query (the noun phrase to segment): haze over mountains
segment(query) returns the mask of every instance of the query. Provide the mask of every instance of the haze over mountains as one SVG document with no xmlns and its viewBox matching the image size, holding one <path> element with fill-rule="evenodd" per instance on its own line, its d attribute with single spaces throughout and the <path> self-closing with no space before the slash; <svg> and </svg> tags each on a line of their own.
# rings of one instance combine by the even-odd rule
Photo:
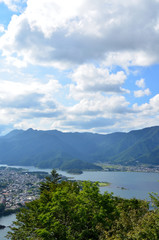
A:
<svg viewBox="0 0 159 240">
<path fill-rule="evenodd" d="M 0 137 L 0 163 L 3 164 L 14 165 L 35 166 L 43 168 L 59 168 L 64 170 L 73 169 L 95 169 L 100 170 L 100 167 L 96 166 L 95 163 L 100 162 L 106 162 L 114 164 L 132 165 L 143 164 L 159 165 L 159 126 L 132 131 L 128 133 L 119 132 L 103 135 L 104 134 L 82 133 L 65 133 L 55 130 L 45 131 L 29 129 L 25 131 L 23 130 L 14 130 L 8 134 Z"/>
</svg>

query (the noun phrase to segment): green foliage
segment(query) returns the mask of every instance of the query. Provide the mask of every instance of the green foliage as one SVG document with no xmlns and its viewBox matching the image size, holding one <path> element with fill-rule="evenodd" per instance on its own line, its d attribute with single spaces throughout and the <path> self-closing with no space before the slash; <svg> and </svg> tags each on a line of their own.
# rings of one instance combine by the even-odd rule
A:
<svg viewBox="0 0 159 240">
<path fill-rule="evenodd" d="M 140 218 L 138 222 L 134 228 L 128 235 L 129 238 L 127 239 L 140 240 L 146 239 L 149 240 L 158 240 L 159 238 L 159 215 L 152 211 L 148 211 L 143 217 L 144 218 Z"/>
<path fill-rule="evenodd" d="M 153 200 L 156 205 L 156 210 L 150 212 L 146 201 L 131 199 L 130 200 L 119 198 L 107 193 L 101 194 L 99 190 L 98 183 L 94 183 L 87 181 L 79 183 L 68 181 L 62 181 L 54 169 L 49 177 L 47 177 L 46 181 L 41 184 L 41 191 L 40 198 L 27 204 L 17 215 L 17 220 L 11 228 L 12 231 L 7 235 L 13 240 L 21 239 L 22 240 L 30 239 L 39 240 L 106 240 L 127 240 L 125 239 L 136 240 L 144 239 L 151 240 L 155 240 L 159 239 L 159 216 L 158 211 L 159 201 L 158 197 L 154 195 L 152 196 Z"/>
<path fill-rule="evenodd" d="M 57 171 L 53 169 L 51 172 L 51 175 L 46 177 L 46 179 L 45 177 L 46 181 L 41 183 L 40 190 L 41 192 L 45 190 L 49 191 L 52 185 L 54 185 L 58 183 L 61 179 L 61 178 L 57 172 L 55 172 Z"/>
<path fill-rule="evenodd" d="M 151 199 L 153 207 L 154 207 L 156 211 L 159 211 L 159 197 L 157 193 L 153 193 L 151 194 L 150 195 Z"/>
</svg>

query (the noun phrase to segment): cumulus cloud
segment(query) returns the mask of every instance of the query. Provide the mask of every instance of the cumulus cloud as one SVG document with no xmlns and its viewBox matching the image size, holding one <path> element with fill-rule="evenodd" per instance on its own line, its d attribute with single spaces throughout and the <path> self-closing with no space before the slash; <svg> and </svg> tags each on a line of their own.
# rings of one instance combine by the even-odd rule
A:
<svg viewBox="0 0 159 240">
<path fill-rule="evenodd" d="M 103 62 L 104 65 L 107 66 L 117 65 L 120 66 L 128 72 L 129 72 L 128 68 L 132 66 L 148 66 L 156 62 L 156 56 L 152 54 L 148 54 L 150 53 L 143 50 L 133 49 L 135 50 L 129 50 L 109 52 L 106 54 L 105 59 Z"/>
<path fill-rule="evenodd" d="M 31 127 L 44 129 L 57 128 L 61 130 L 80 131 L 109 131 L 111 125 L 111 131 L 137 128 L 143 126 L 143 122 L 148 125 L 148 119 L 158 118 L 155 114 L 158 109 L 158 95 L 151 98 L 149 102 L 139 105 L 137 103 L 133 105 L 127 99 L 132 97 L 128 84 L 130 72 L 137 69 L 130 67 L 141 66 L 148 66 L 159 62 L 158 52 L 159 48 L 159 1 L 143 0 L 118 1 L 114 0 L 82 0 L 78 1 L 70 0 L 41 0 L 35 1 L 31 0 L 27 0 L 26 10 L 16 13 L 25 1 L 13 0 L 0 0 L 8 6 L 14 13 L 9 24 L 7 30 L 0 24 L 0 50 L 7 70 L 7 63 L 11 71 L 11 65 L 18 67 L 27 72 L 30 67 L 40 65 L 50 72 L 56 68 L 67 71 L 58 71 L 59 80 L 55 77 L 48 79 L 42 77 L 31 79 L 21 75 L 21 79 L 16 80 L 17 73 L 18 69 L 13 70 L 10 80 L 0 80 L 0 111 L 1 117 L 0 124 L 10 126 L 21 128 L 26 128 Z M 150 89 L 146 88 L 145 79 L 141 78 L 135 83 L 139 90 L 134 91 L 134 103 L 138 100 L 137 98 L 151 95 Z M 150 123 L 156 123 L 153 119 Z M 2 74 L 3 69 L 1 69 L 0 74 Z"/>
<path fill-rule="evenodd" d="M 159 21 L 158 17 L 159 13 L 159 1 L 142 0 L 136 1 L 132 0 L 127 2 L 124 0 L 118 2 L 114 0 L 110 1 L 106 0 L 96 1 L 85 0 L 81 1 L 63 0 L 39 0 L 37 5 L 36 1 L 28 0 L 26 10 L 19 16 L 14 16 L 11 21 L 7 30 L 0 40 L 0 46 L 5 56 L 19 59 L 27 64 L 29 63 L 45 65 L 48 64 L 58 67 L 63 64 L 68 68 L 68 64 L 80 64 L 89 61 L 97 60 L 109 62 L 119 64 L 116 62 L 127 62 L 128 65 L 134 64 L 143 66 L 154 63 L 158 63 L 159 59 L 157 54 L 159 47 L 158 37 L 159 37 L 158 25 Z"/>
<path fill-rule="evenodd" d="M 146 96 L 144 95 L 149 96 L 151 94 L 150 90 L 148 87 L 147 89 L 134 91 L 134 96 L 138 98 L 141 97 Z"/>
<path fill-rule="evenodd" d="M 159 93 L 150 99 L 148 103 L 140 104 L 142 105 L 135 104 L 130 108 L 129 104 L 123 96 L 108 97 L 104 97 L 99 99 L 92 99 L 92 101 L 86 99 L 81 101 L 76 105 L 67 109 L 67 114 L 65 115 L 66 119 L 60 119 L 52 124 L 52 127 L 57 128 L 61 130 L 73 131 L 77 130 L 82 131 L 86 130 L 96 132 L 108 132 L 121 131 L 130 131 L 130 129 L 138 129 L 154 125 L 158 125 L 159 117 Z"/>
<path fill-rule="evenodd" d="M 142 90 L 140 90 L 134 91 L 134 95 L 137 99 L 138 98 L 145 96 L 149 96 L 151 93 L 150 89 L 148 88 L 145 89 L 146 86 L 145 81 L 143 78 L 139 80 L 138 79 L 135 83 L 137 87 L 138 86 L 140 88 L 142 88 Z"/>
<path fill-rule="evenodd" d="M 148 103 L 140 104 L 142 105 L 135 104 L 133 105 L 133 109 L 139 112 L 140 112 L 141 115 L 151 117 L 149 118 L 153 117 L 155 120 L 155 117 L 159 116 L 158 111 L 159 113 L 159 94 L 155 95 L 154 97 L 150 98 L 149 102 Z"/>
<path fill-rule="evenodd" d="M 140 88 L 145 88 L 145 81 L 142 77 L 142 79 L 136 81 L 136 85 Z"/>
<path fill-rule="evenodd" d="M 65 110 L 64 119 L 60 118 L 52 124 L 52 127 L 55 128 L 62 130 L 75 131 L 88 131 L 99 132 L 101 128 L 102 129 L 106 131 L 111 125 L 112 128 L 114 124 L 122 118 L 123 114 L 126 116 L 126 114 L 130 114 L 132 111 L 128 108 L 129 104 L 123 96 L 116 96 L 106 97 L 99 94 L 97 94 L 96 97 L 82 99 L 81 101 L 73 106 L 66 109 Z"/>
<path fill-rule="evenodd" d="M 129 103 L 125 98 L 124 96 L 114 96 L 108 97 L 100 95 L 96 95 L 96 97 L 93 96 L 92 98 L 86 98 L 82 99 L 79 103 L 75 104 L 74 106 L 69 108 L 70 115 L 71 114 L 81 115 L 83 114 L 87 116 L 88 115 L 92 115 L 94 112 L 94 116 L 102 115 L 103 116 L 110 116 L 115 113 L 115 114 L 119 113 L 119 114 L 124 112 L 125 113 L 129 111 L 128 107 Z"/>
<path fill-rule="evenodd" d="M 25 119 L 52 118 L 52 119 L 58 116 L 63 114 L 62 108 L 60 104 L 56 100 L 54 96 L 59 90 L 61 87 L 57 80 L 51 79 L 45 83 L 40 83 L 33 80 L 30 84 L 24 83 L 7 81 L 1 80 L 0 83 L 0 111 L 1 117 L 0 124 L 8 125 L 12 124 L 13 126 L 18 121 L 22 121 Z"/>
<path fill-rule="evenodd" d="M 117 95 L 111 96 L 104 96 L 99 93 L 88 98 L 87 95 L 77 103 L 72 106 L 65 108 L 65 113 L 62 118 L 59 118 L 52 123 L 51 127 L 64 131 L 82 131 L 105 132 L 109 131 L 110 125 L 112 130 L 115 124 L 123 120 L 123 113 L 125 118 L 129 115 L 133 114 L 134 110 L 129 109 L 129 103 L 124 96 Z"/>
<path fill-rule="evenodd" d="M 130 92 L 127 90 L 122 88 L 122 86 L 126 80 L 126 76 L 124 72 L 120 71 L 116 73 L 110 73 L 108 69 L 100 67 L 96 67 L 92 64 L 85 64 L 80 66 L 76 69 L 74 71 L 70 76 L 74 83 L 70 85 L 70 96 L 74 97 L 76 99 L 83 97 L 84 97 L 85 94 L 101 92 L 108 93 L 121 93 Z"/>
<path fill-rule="evenodd" d="M 43 97 L 45 97 L 45 99 L 41 100 L 43 102 L 48 101 L 53 99 L 53 96 L 55 93 L 57 91 L 62 87 L 58 82 L 57 80 L 51 79 L 49 81 L 45 83 L 41 83 L 34 80 L 29 84 L 27 83 L 17 82 L 1 80 L 0 83 L 0 101 L 3 101 L 4 106 L 5 104 L 5 103 L 13 101 L 19 98 L 23 102 L 24 99 L 24 102 L 28 101 L 27 98 L 31 97 L 35 100 L 36 99 L 37 100 Z M 31 100 L 30 103 L 31 105 Z"/>
<path fill-rule="evenodd" d="M 39 108 L 40 104 L 40 99 L 45 96 L 42 94 L 32 93 L 30 94 L 24 95 L 20 95 L 16 97 L 7 99 L 1 98 L 0 99 L 0 106 L 4 108 L 18 108 L 16 109 L 21 108 Z"/>
</svg>

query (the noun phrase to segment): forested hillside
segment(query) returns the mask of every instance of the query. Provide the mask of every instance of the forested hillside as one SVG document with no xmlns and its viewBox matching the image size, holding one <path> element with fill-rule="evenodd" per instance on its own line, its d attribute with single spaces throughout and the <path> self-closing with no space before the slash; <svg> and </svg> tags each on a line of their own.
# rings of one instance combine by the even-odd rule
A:
<svg viewBox="0 0 159 240">
<path fill-rule="evenodd" d="M 158 226 L 159 220 L 159 200 L 158 196 L 152 196 L 152 200 L 155 205 L 155 209 L 150 211 L 147 202 L 143 200 L 131 199 L 123 199 L 107 193 L 101 194 L 98 187 L 98 183 L 84 182 L 81 184 L 77 182 L 65 181 L 61 182 L 58 174 L 53 169 L 51 176 L 47 177 L 47 181 L 42 183 L 40 189 L 41 193 L 40 198 L 29 203 L 18 213 L 17 220 L 12 228 L 12 232 L 8 236 L 12 240 L 18 239 L 23 240 L 29 239 L 32 240 L 52 240 L 54 239 L 61 240 L 122 240 L 126 239 L 133 240 L 141 240 L 145 239 L 150 240 L 159 240 L 159 230 Z"/>
<path fill-rule="evenodd" d="M 56 130 L 48 131 L 40 131 L 29 129 L 25 131 L 21 130 L 15 130 L 6 135 L 0 137 L 0 163 L 14 165 L 32 165 L 47 168 L 54 168 L 69 169 L 73 168 L 86 169 L 101 169 L 97 166 L 93 164 L 97 162 L 119 163 L 125 165 L 134 165 L 144 163 L 158 165 L 159 163 L 159 127 L 152 127 L 133 131 L 126 133 L 118 132 L 110 134 L 77 133 L 64 133 Z"/>
</svg>

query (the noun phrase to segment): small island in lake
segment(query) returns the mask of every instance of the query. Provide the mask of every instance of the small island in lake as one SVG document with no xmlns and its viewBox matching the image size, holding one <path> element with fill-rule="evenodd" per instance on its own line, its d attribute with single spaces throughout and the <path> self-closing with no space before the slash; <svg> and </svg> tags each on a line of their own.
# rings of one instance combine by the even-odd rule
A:
<svg viewBox="0 0 159 240">
<path fill-rule="evenodd" d="M 111 185 L 111 183 L 107 182 L 99 182 L 98 185 L 100 187 L 106 187 Z"/>
<path fill-rule="evenodd" d="M 82 174 L 84 172 L 80 169 L 71 169 L 67 171 L 67 173 L 72 174 Z"/>
<path fill-rule="evenodd" d="M 7 226 L 2 225 L 0 225 L 0 229 L 3 229 Z"/>
</svg>

